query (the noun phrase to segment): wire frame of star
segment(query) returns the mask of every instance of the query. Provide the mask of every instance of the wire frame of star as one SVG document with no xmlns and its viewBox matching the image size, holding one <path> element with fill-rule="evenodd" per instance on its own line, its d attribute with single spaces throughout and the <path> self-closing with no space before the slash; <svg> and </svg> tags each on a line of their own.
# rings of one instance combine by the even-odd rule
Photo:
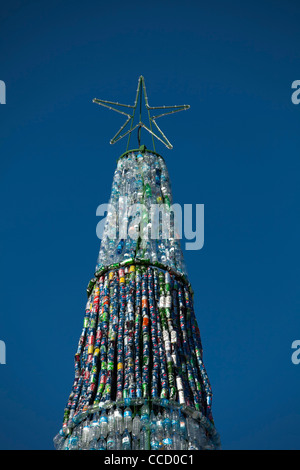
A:
<svg viewBox="0 0 300 470">
<path fill-rule="evenodd" d="M 128 135 L 127 150 L 128 150 L 132 132 L 136 129 L 138 129 L 138 133 L 139 145 L 140 143 L 140 132 L 143 127 L 152 137 L 153 148 L 155 152 L 155 146 L 154 137 L 164 144 L 169 149 L 173 149 L 172 145 L 156 122 L 158 118 L 178 112 L 189 109 L 190 105 L 158 106 L 154 107 L 149 105 L 146 89 L 144 77 L 140 76 L 138 80 L 138 84 L 135 101 L 133 105 L 122 104 L 118 102 L 115 102 L 94 98 L 93 102 L 125 116 L 127 118 L 124 124 L 120 128 L 113 138 L 110 140 L 110 144 L 114 144 Z M 149 126 L 147 126 L 141 121 L 142 99 L 142 94 L 144 94 L 145 106 L 147 111 L 149 122 Z M 138 105 L 138 99 L 140 104 L 139 109 L 139 121 L 135 126 L 133 123 Z M 159 114 L 151 116 L 151 111 L 155 110 L 159 110 L 164 111 Z M 131 114 L 125 112 L 126 108 L 133 110 Z M 130 123 L 130 128 L 126 130 L 125 129 Z M 116 108 L 113 106 L 117 106 L 122 109 Z M 155 130 L 158 134 L 154 132 Z"/>
</svg>

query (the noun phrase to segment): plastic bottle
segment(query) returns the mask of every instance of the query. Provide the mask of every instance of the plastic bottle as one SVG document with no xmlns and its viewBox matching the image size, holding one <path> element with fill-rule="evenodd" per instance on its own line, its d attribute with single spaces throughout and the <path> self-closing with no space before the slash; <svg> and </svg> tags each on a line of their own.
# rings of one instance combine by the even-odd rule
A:
<svg viewBox="0 0 300 470">
<path fill-rule="evenodd" d="M 70 450 L 76 450 L 78 448 L 79 444 L 79 438 L 77 434 L 77 430 L 75 429 L 74 428 L 73 432 L 69 438 L 68 446 Z"/>
<path fill-rule="evenodd" d="M 149 444 L 148 433 L 145 426 L 144 425 L 140 433 L 140 450 L 149 450 Z"/>
<path fill-rule="evenodd" d="M 99 417 L 99 413 L 95 414 L 95 415 L 90 427 L 91 439 L 96 439 L 97 441 L 100 436 L 100 432 Z"/>
<path fill-rule="evenodd" d="M 161 439 L 163 438 L 164 429 L 163 428 L 163 418 L 161 413 L 159 412 L 156 419 L 156 433 L 158 438 Z"/>
<path fill-rule="evenodd" d="M 186 440 L 187 439 L 184 439 L 181 435 L 180 438 L 180 450 L 187 450 L 188 446 L 188 444 Z"/>
<path fill-rule="evenodd" d="M 110 433 L 114 433 L 115 431 L 114 411 L 112 407 L 111 408 L 108 413 L 108 432 Z"/>
<path fill-rule="evenodd" d="M 124 423 L 123 416 L 122 412 L 120 408 L 116 408 L 116 409 L 114 412 L 115 427 L 115 431 L 121 435 L 123 434 L 124 430 Z"/>
<path fill-rule="evenodd" d="M 98 450 L 105 450 L 107 449 L 107 445 L 106 440 L 103 436 L 101 436 L 98 442 Z"/>
<path fill-rule="evenodd" d="M 132 430 L 132 411 L 130 407 L 127 407 L 124 412 L 124 426 L 125 430 L 127 429 L 130 433 Z"/>
<path fill-rule="evenodd" d="M 115 437 L 115 449 L 117 450 L 121 450 L 122 446 L 122 441 L 121 436 L 119 432 L 116 432 Z"/>
<path fill-rule="evenodd" d="M 151 449 L 156 450 L 158 447 L 158 443 L 156 433 L 156 418 L 152 409 L 150 416 L 150 445 Z"/>
<path fill-rule="evenodd" d="M 95 439 L 93 438 L 90 442 L 89 446 L 89 450 L 99 450 L 99 445 L 97 439 Z"/>
<path fill-rule="evenodd" d="M 199 448 L 197 442 L 197 423 L 193 419 L 189 417 L 186 421 L 187 432 L 188 440 L 188 450 L 198 450 Z"/>
<path fill-rule="evenodd" d="M 151 432 L 155 432 L 156 430 L 156 418 L 154 413 L 153 410 L 152 410 L 150 414 L 150 430 Z"/>
<path fill-rule="evenodd" d="M 172 422 L 171 424 L 170 412 L 168 410 L 164 410 L 163 417 L 163 426 L 165 433 L 168 432 L 172 431 L 171 430 Z"/>
<path fill-rule="evenodd" d="M 133 436 L 137 437 L 138 438 L 140 433 L 141 421 L 139 415 L 135 415 L 135 416 L 132 423 L 132 432 Z"/>
<path fill-rule="evenodd" d="M 137 436 L 133 436 L 132 441 L 132 450 L 139 450 L 140 446 L 139 448 L 139 438 L 138 440 Z"/>
<path fill-rule="evenodd" d="M 77 449 L 79 449 L 79 450 L 83 448 L 82 439 L 82 431 L 84 426 L 84 422 L 82 422 L 74 429 L 73 434 L 75 433 L 78 438 L 78 445 Z"/>
<path fill-rule="evenodd" d="M 122 450 L 130 450 L 131 448 L 131 440 L 130 435 L 128 429 L 125 429 L 125 430 L 122 437 Z"/>
<path fill-rule="evenodd" d="M 60 450 L 65 440 L 65 435 L 61 429 L 58 434 L 55 436 L 53 440 L 54 444 L 56 450 Z"/>
<path fill-rule="evenodd" d="M 141 425 L 144 427 L 148 427 L 149 423 L 149 418 L 150 412 L 148 403 L 146 403 L 142 406 L 141 411 Z"/>
<path fill-rule="evenodd" d="M 165 438 L 164 436 L 163 442 L 164 450 L 172 450 L 173 448 L 173 441 L 171 436 L 168 430 L 165 433 Z"/>
<path fill-rule="evenodd" d="M 180 427 L 179 414 L 177 410 L 173 410 L 171 414 L 171 427 L 173 432 L 179 434 Z"/>
<path fill-rule="evenodd" d="M 179 423 L 179 432 L 183 439 L 186 439 L 186 423 L 185 418 L 181 415 L 180 414 Z"/>
<path fill-rule="evenodd" d="M 97 437 L 103 436 L 105 439 L 108 433 L 108 418 L 105 410 L 103 410 L 100 417 L 100 423 L 99 436 Z"/>
<path fill-rule="evenodd" d="M 173 449 L 176 450 L 181 450 L 181 438 L 178 432 L 173 432 L 172 436 L 173 444 Z"/>
<path fill-rule="evenodd" d="M 88 423 L 88 421 L 85 421 L 82 431 L 82 445 L 84 449 L 89 443 L 91 439 L 90 431 L 90 427 Z"/>
<path fill-rule="evenodd" d="M 115 437 L 115 433 L 111 432 L 110 432 L 107 438 L 107 450 L 115 450 L 116 448 Z"/>
</svg>

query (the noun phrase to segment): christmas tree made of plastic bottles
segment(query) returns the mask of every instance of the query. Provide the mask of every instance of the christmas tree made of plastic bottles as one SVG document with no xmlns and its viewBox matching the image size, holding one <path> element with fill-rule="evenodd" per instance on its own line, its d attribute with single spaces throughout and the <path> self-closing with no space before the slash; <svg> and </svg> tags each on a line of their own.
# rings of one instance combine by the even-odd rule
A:
<svg viewBox="0 0 300 470">
<path fill-rule="evenodd" d="M 170 237 L 164 237 L 162 223 L 159 218 L 157 237 L 148 236 L 153 228 L 153 207 L 162 205 L 171 212 L 172 198 L 168 173 L 163 157 L 155 152 L 154 137 L 172 149 L 171 144 L 158 126 L 156 118 L 190 108 L 186 105 L 149 107 L 143 76 L 139 80 L 134 106 L 94 99 L 94 102 L 125 115 L 127 119 L 110 143 L 114 143 L 128 134 L 128 149 L 131 132 L 138 130 L 139 150 L 128 150 L 119 158 L 114 176 L 106 223 L 104 229 L 95 274 L 88 286 L 88 297 L 82 331 L 75 357 L 75 379 L 65 410 L 62 428 L 54 439 L 55 449 L 64 450 L 165 450 L 219 449 L 221 444 L 214 424 L 211 409 L 212 392 L 204 365 L 200 334 L 193 306 L 193 293 L 187 276 L 179 240 L 172 225 L 174 221 L 170 214 Z M 150 151 L 139 142 L 142 127 L 151 134 L 154 150 Z M 149 119 L 149 128 L 140 120 L 143 96 Z M 140 114 L 139 123 L 133 125 L 138 103 Z M 151 116 L 152 110 L 162 110 L 162 114 Z M 123 232 L 125 220 L 128 232 L 126 237 Z M 126 211 L 124 203 L 135 210 Z"/>
</svg>

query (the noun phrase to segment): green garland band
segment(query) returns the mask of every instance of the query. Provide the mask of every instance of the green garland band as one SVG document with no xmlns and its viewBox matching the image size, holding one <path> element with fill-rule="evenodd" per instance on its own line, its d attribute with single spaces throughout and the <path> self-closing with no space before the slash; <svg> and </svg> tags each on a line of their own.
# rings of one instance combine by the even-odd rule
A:
<svg viewBox="0 0 300 470">
<path fill-rule="evenodd" d="M 96 282 L 98 278 L 110 271 L 125 267 L 128 265 L 135 265 L 156 268 L 163 271 L 167 271 L 174 276 L 185 285 L 186 285 L 190 292 L 193 298 L 194 292 L 189 281 L 186 276 L 180 273 L 168 266 L 162 263 L 158 262 L 151 263 L 150 259 L 136 258 L 130 258 L 130 259 L 123 261 L 119 263 L 114 263 L 108 266 L 104 266 L 96 272 L 95 271 L 94 277 L 89 283 L 87 289 L 87 293 L 88 297 L 89 297 Z"/>
<path fill-rule="evenodd" d="M 155 151 L 147 149 L 148 148 L 144 145 L 142 145 L 138 148 L 140 149 L 132 149 L 125 152 L 119 157 L 118 157 L 117 161 L 125 157 L 131 153 L 137 153 L 139 152 L 143 154 L 144 153 L 147 151 L 150 154 L 152 154 L 159 157 L 165 162 L 164 158 L 158 153 Z"/>
</svg>

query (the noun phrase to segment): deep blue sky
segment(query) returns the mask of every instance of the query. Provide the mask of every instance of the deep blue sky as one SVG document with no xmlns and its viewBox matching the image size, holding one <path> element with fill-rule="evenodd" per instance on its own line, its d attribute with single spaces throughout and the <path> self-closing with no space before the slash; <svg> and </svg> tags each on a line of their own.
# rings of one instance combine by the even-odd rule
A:
<svg viewBox="0 0 300 470">
<path fill-rule="evenodd" d="M 117 157 L 126 149 L 124 140 L 111 147 L 109 140 L 123 122 L 123 118 L 92 103 L 94 97 L 133 104 L 138 76 L 144 74 L 150 105 L 190 103 L 191 110 L 160 120 L 160 125 L 175 147 L 169 151 L 158 143 L 156 149 L 165 157 L 170 173 L 175 203 L 205 204 L 205 245 L 201 251 L 184 253 L 195 296 L 196 310 L 204 348 L 204 359 L 214 392 L 213 411 L 224 449 L 300 449 L 299 405 L 300 367 L 291 363 L 291 342 L 300 338 L 299 300 L 299 155 L 300 107 L 291 103 L 291 83 L 300 78 L 299 18 L 300 6 L 298 1 L 150 1 L 10 1 L 0 3 L 0 77 L 7 85 L 7 105 L 0 105 L 1 296 L 0 339 L 6 342 L 8 364 L 0 366 L 0 449 L 52 449 L 52 438 L 59 429 L 74 376 L 74 355 L 82 326 L 86 296 L 86 286 L 93 274 L 100 243 L 96 236 L 96 207 L 108 200 Z"/>
</svg>

